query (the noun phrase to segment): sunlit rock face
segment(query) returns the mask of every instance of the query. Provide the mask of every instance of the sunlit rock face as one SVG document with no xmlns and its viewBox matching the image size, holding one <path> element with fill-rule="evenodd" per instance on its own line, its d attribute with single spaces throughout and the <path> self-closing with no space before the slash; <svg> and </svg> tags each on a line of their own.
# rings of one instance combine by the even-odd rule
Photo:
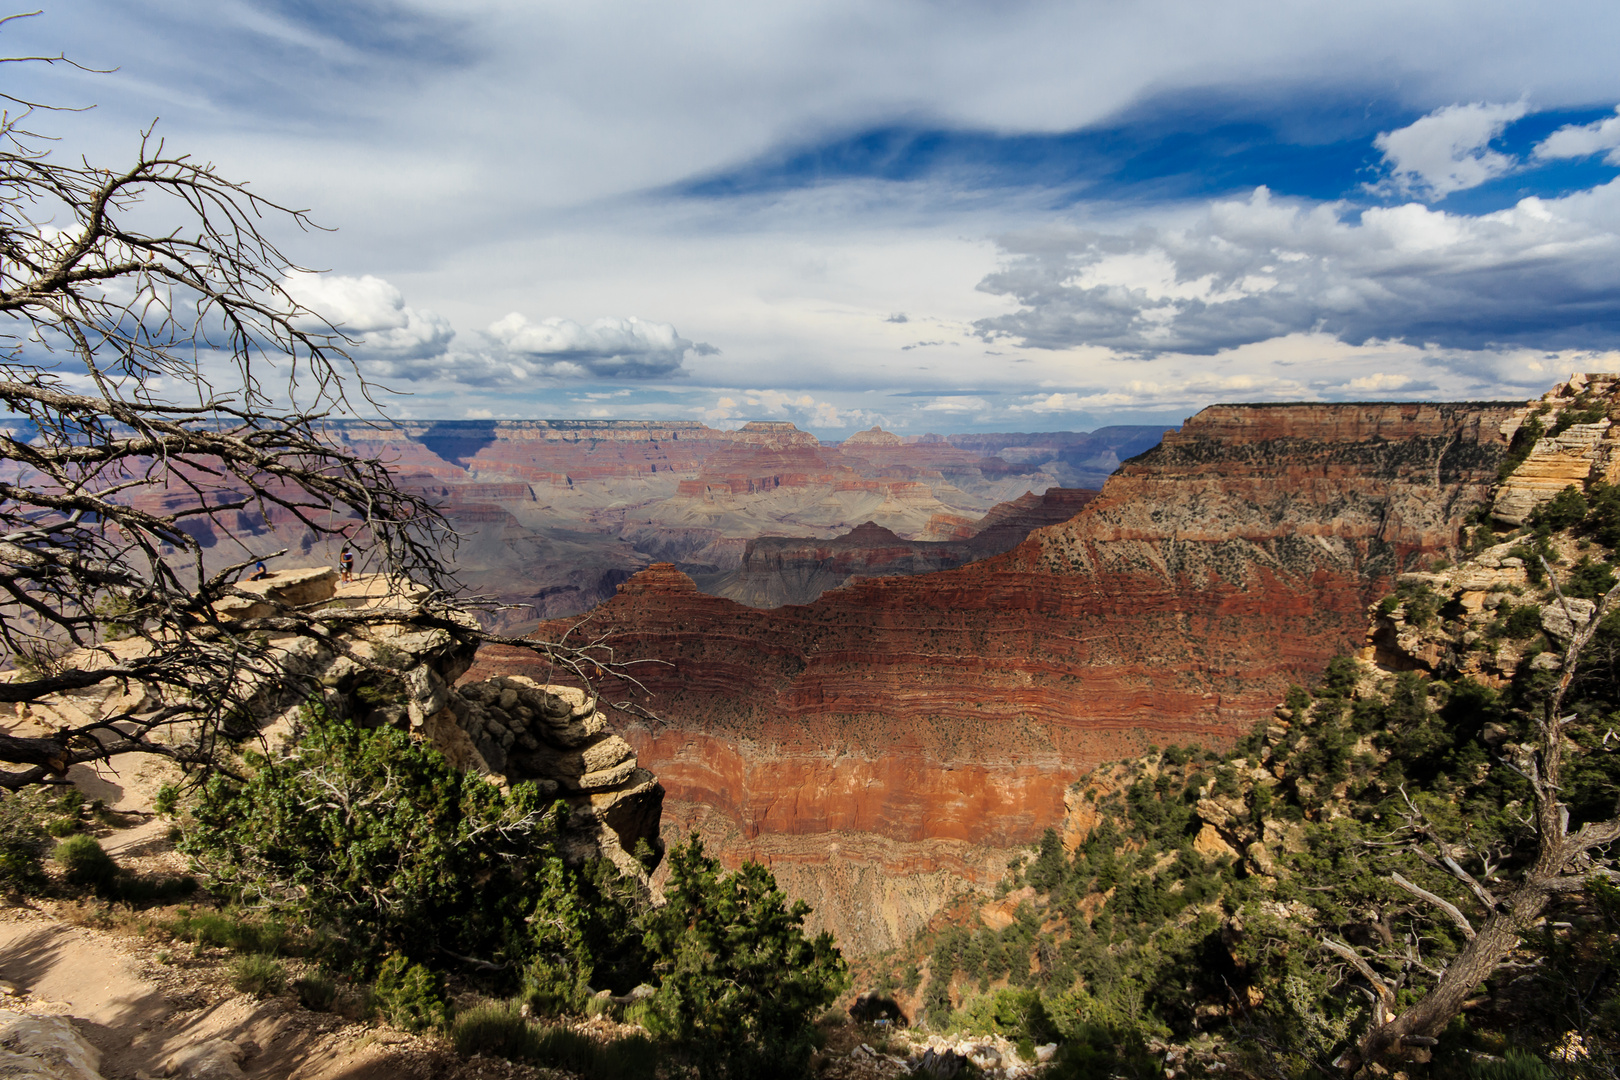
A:
<svg viewBox="0 0 1620 1080">
<path fill-rule="evenodd" d="M 1158 742 L 1227 743 L 1271 711 L 1291 683 L 1310 682 L 1332 657 L 1362 644 L 1368 607 L 1398 573 L 1455 544 L 1464 519 L 1486 500 L 1506 445 L 1502 426 L 1523 403 L 1227 406 L 1208 408 L 1155 449 L 1125 464 L 1078 514 L 996 557 L 940 573 L 854 582 L 805 605 L 763 611 L 702 593 L 672 566 L 654 566 L 632 578 L 592 618 L 624 654 L 663 661 L 639 670 L 660 720 L 622 733 L 666 788 L 665 835 L 697 829 L 731 862 L 751 857 L 769 863 L 783 883 L 818 906 L 816 919 L 858 952 L 904 940 L 961 884 L 992 885 L 1011 850 L 1063 819 L 1065 786 L 1088 768 Z M 485 652 L 478 673 L 522 670 L 518 656 Z"/>
</svg>

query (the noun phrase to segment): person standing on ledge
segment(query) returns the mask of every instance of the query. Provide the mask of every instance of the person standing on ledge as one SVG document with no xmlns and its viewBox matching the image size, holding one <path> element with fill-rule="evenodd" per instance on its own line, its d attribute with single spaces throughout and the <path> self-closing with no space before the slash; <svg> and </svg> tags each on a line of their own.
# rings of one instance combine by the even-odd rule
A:
<svg viewBox="0 0 1620 1080">
<path fill-rule="evenodd" d="M 340 554 L 341 583 L 349 583 L 353 581 L 354 556 L 349 543 L 345 542 Z"/>
</svg>

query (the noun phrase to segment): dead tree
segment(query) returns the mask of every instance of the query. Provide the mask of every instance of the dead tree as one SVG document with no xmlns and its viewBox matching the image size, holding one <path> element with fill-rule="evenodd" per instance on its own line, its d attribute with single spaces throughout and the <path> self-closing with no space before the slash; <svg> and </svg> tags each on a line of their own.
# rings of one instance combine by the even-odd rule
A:
<svg viewBox="0 0 1620 1080">
<path fill-rule="evenodd" d="M 1375 1014 L 1361 1040 L 1338 1061 L 1345 1075 L 1353 1075 L 1365 1065 L 1407 1050 L 1430 1048 L 1476 989 L 1502 966 L 1556 898 L 1584 892 L 1595 878 L 1617 879 L 1615 859 L 1608 849 L 1620 839 L 1620 817 L 1590 822 L 1571 832 L 1569 808 L 1560 801 L 1567 728 L 1579 719 L 1578 714 L 1564 715 L 1564 704 L 1585 650 L 1620 597 L 1618 584 L 1601 599 L 1588 621 L 1582 626 L 1544 559 L 1542 563 L 1571 631 L 1555 684 L 1531 719 L 1534 742 L 1514 748 L 1499 763 L 1525 778 L 1533 794 L 1533 852 L 1523 867 L 1507 885 L 1491 873 L 1473 874 L 1464 865 L 1473 855 L 1427 826 L 1413 806 L 1413 821 L 1426 846 L 1418 854 L 1456 878 L 1483 914 L 1477 926 L 1458 906 L 1394 873 L 1393 883 L 1430 906 L 1459 928 L 1466 941 L 1423 998 L 1397 1012 L 1395 986 L 1349 944 L 1327 939 L 1324 947 L 1349 962 L 1369 985 L 1375 998 Z"/>
<path fill-rule="evenodd" d="M 311 227 L 305 212 L 278 205 L 144 132 L 132 161 L 113 169 L 73 160 L 28 126 L 51 112 L 43 107 L 5 97 L 12 105 L 0 117 L 0 396 L 10 420 L 0 420 L 0 651 L 0 703 L 17 706 L 111 681 L 154 688 L 162 705 L 46 733 L 0 734 L 0 789 L 60 780 L 71 765 L 142 751 L 207 766 L 223 721 L 244 705 L 245 688 L 281 676 L 267 635 L 330 637 L 344 626 L 381 617 L 372 611 L 280 609 L 269 618 L 231 621 L 217 611 L 255 555 L 243 544 L 238 562 L 205 556 L 199 523 L 230 541 L 247 513 L 316 534 L 362 538 L 378 571 L 420 587 L 412 620 L 470 634 L 449 559 L 455 540 L 434 504 L 397 486 L 384 459 L 355 455 L 322 427 L 328 417 L 357 415 L 351 401 L 380 410 L 381 392 L 366 382 L 344 348 L 355 343 L 289 295 L 288 275 L 301 272 L 263 231 L 269 225 Z M 566 647 L 511 641 L 538 650 L 578 675 L 623 669 L 601 642 Z M 113 625 L 127 641 L 109 641 Z"/>
</svg>

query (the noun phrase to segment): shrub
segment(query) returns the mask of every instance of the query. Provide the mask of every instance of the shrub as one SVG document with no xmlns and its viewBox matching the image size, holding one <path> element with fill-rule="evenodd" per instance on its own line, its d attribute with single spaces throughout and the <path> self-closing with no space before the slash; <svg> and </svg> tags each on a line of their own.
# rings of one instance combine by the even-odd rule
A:
<svg viewBox="0 0 1620 1080">
<path fill-rule="evenodd" d="M 280 964 L 271 957 L 257 954 L 240 956 L 230 966 L 230 982 L 234 989 L 261 998 L 274 996 L 282 992 L 286 984 L 285 975 Z"/>
<path fill-rule="evenodd" d="M 337 1002 L 338 994 L 338 983 L 329 976 L 317 973 L 299 978 L 293 982 L 292 987 L 301 1005 L 313 1011 L 330 1011 Z"/>
<path fill-rule="evenodd" d="M 45 830 L 50 836 L 58 838 L 65 838 L 81 831 L 83 823 L 76 817 L 61 816 L 50 819 L 45 826 Z"/>
<path fill-rule="evenodd" d="M 418 1032 L 434 1028 L 445 1028 L 448 1023 L 447 1007 L 444 1000 L 441 977 L 420 964 L 412 964 L 403 956 L 396 954 L 384 961 L 373 988 L 377 1007 L 388 1022 L 405 1031 Z"/>
<path fill-rule="evenodd" d="M 660 1057 L 657 1044 L 644 1036 L 634 1035 L 601 1043 L 585 1033 L 561 1026 L 534 1028 L 533 1047 L 529 1059 L 537 1064 L 582 1075 L 592 1080 L 654 1080 Z M 766 1071 L 765 1076 L 782 1074 Z"/>
<path fill-rule="evenodd" d="M 164 783 L 157 790 L 154 800 L 154 810 L 160 815 L 166 817 L 174 817 L 178 811 L 180 794 L 178 787 L 171 783 Z"/>
<path fill-rule="evenodd" d="M 225 948 L 247 953 L 276 954 L 285 951 L 289 939 L 286 925 L 276 919 L 256 920 L 233 912 L 193 911 L 182 908 L 168 928 L 177 937 L 200 945 Z"/>
<path fill-rule="evenodd" d="M 1522 640 L 1540 632 L 1541 628 L 1541 609 L 1537 604 L 1513 606 L 1502 622 L 1502 634 L 1512 640 Z"/>
<path fill-rule="evenodd" d="M 644 1035 L 629 1035 L 599 1045 L 589 1076 L 594 1080 L 655 1080 L 660 1058 L 658 1045 Z"/>
<path fill-rule="evenodd" d="M 31 792 L 24 794 L 0 794 L 0 890 L 30 893 L 41 891 L 48 884 L 43 869 L 43 860 L 50 847 L 50 841 L 41 825 L 35 807 L 39 796 Z"/>
<path fill-rule="evenodd" d="M 1508 1050 L 1503 1058 L 1498 1060 L 1484 1060 L 1474 1063 L 1470 1070 L 1473 1080 L 1553 1080 L 1555 1074 L 1551 1067 L 1531 1052 L 1516 1048 Z"/>
<path fill-rule="evenodd" d="M 244 785 L 217 774 L 201 789 L 192 826 L 181 844 L 226 891 L 274 897 L 274 905 L 299 922 L 349 943 L 349 961 L 369 971 L 390 952 L 423 959 L 449 952 L 488 958 L 521 957 L 530 951 L 527 918 L 535 909 L 535 883 L 557 857 L 559 810 L 548 806 L 533 784 L 516 784 L 508 795 L 476 774 L 459 771 L 430 745 L 389 727 L 368 731 L 315 710 L 306 715 L 307 729 L 293 754 L 283 761 L 251 756 L 252 776 Z M 558 866 L 558 893 L 572 894 L 576 882 Z"/>
<path fill-rule="evenodd" d="M 1588 502 L 1581 490 L 1574 485 L 1568 485 L 1552 499 L 1532 512 L 1526 522 L 1540 536 L 1567 529 L 1583 522 L 1588 513 Z"/>
<path fill-rule="evenodd" d="M 647 941 L 662 979 L 648 1016 L 652 1033 L 669 1035 L 689 1044 L 699 1056 L 699 1071 L 711 1071 L 720 1057 L 719 1071 L 747 1072 L 770 1061 L 779 1073 L 802 1069 L 812 1049 L 812 1020 L 835 999 L 848 982 L 847 968 L 827 932 L 807 940 L 801 926 L 810 909 L 800 901 L 789 906 L 768 870 L 753 862 L 726 876 L 695 837 L 671 851 L 666 905 L 645 916 Z"/>
<path fill-rule="evenodd" d="M 478 1053 L 502 1057 L 511 1060 L 528 1060 L 536 1057 L 539 1045 L 538 1033 L 518 1009 L 508 1003 L 492 1002 L 479 1005 L 457 1015 L 450 1029 L 450 1039 L 458 1054 L 468 1056 Z"/>
<path fill-rule="evenodd" d="M 113 893 L 119 870 L 116 863 L 95 838 L 80 833 L 65 840 L 55 850 L 54 857 L 63 867 L 65 880 L 72 886 L 90 889 L 98 895 L 107 896 Z"/>
</svg>

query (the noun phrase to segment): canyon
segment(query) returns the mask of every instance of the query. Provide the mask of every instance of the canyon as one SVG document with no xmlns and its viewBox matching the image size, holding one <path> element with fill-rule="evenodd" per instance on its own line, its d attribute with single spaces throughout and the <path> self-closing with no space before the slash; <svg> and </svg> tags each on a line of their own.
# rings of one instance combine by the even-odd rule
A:
<svg viewBox="0 0 1620 1080">
<path fill-rule="evenodd" d="M 1331 658 L 1362 646 L 1369 605 L 1387 591 L 1395 576 L 1454 549 L 1465 521 L 1486 504 L 1510 438 L 1528 409 L 1523 403 L 1214 406 L 1121 467 L 1067 521 L 1037 529 L 1010 551 L 956 568 L 909 577 L 859 578 L 805 603 L 762 610 L 703 593 L 676 565 L 656 564 L 631 577 L 577 629 L 578 620 L 542 623 L 538 635 L 610 634 L 620 654 L 652 661 L 637 669 L 651 717 L 620 732 L 666 790 L 665 836 L 696 832 L 728 863 L 759 860 L 854 954 L 901 944 L 963 886 L 990 889 L 1017 850 L 1063 819 L 1067 785 L 1098 764 L 1171 743 L 1227 744 L 1274 708 L 1290 684 L 1311 682 Z M 530 662 L 513 652 L 485 648 L 470 677 L 525 674 Z"/>
<path fill-rule="evenodd" d="M 1096 489 L 1119 462 L 1158 443 L 1160 427 L 1113 427 L 1090 432 L 901 436 L 876 429 L 828 444 L 786 422 L 755 421 L 727 431 L 692 421 L 332 421 L 325 422 L 326 436 L 354 454 L 384 461 L 400 486 L 436 504 L 459 537 L 444 553 L 468 593 L 490 597 L 507 606 L 491 618 L 490 628 L 512 633 L 530 631 L 541 619 L 582 613 L 612 596 L 617 586 L 657 561 L 671 562 L 710 585 L 742 570 L 749 542 L 767 536 L 828 541 L 870 522 L 905 542 L 972 541 L 952 553 L 940 549 L 907 562 L 877 552 L 852 558 L 850 574 L 907 573 L 953 565 L 1007 547 L 1050 518 L 1027 503 L 1052 488 Z M 184 524 L 202 545 L 210 572 L 287 548 L 286 565 L 335 564 L 342 539 L 310 531 L 283 507 L 263 506 Z M 783 572 L 802 579 L 792 590 L 764 583 L 758 565 L 743 574 L 773 602 L 809 599 L 811 578 L 825 586 L 848 579 L 790 565 Z M 128 497 L 157 511 L 193 502 L 196 494 L 177 486 L 135 489 Z M 363 530 L 355 532 L 360 570 L 370 567 Z M 7 431 L 26 442 L 27 422 L 14 421 Z M 873 534 L 863 533 L 841 546 L 852 551 Z M 217 480 L 200 477 L 222 499 Z"/>
</svg>

